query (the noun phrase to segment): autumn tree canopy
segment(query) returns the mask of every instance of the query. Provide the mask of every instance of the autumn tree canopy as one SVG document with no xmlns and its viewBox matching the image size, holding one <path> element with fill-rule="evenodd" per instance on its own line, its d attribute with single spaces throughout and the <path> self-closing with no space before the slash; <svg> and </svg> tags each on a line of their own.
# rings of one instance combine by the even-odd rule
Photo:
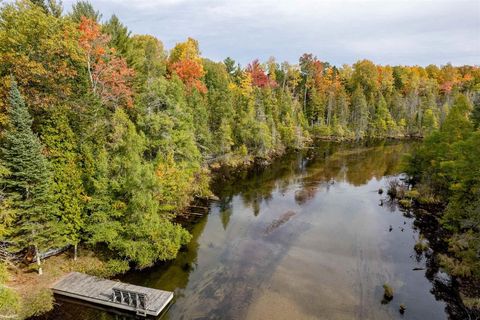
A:
<svg viewBox="0 0 480 320">
<path fill-rule="evenodd" d="M 103 103 L 114 106 L 121 105 L 132 107 L 133 103 L 133 95 L 130 82 L 133 80 L 134 72 L 127 64 L 125 58 L 117 55 L 115 49 L 108 46 L 110 37 L 102 33 L 100 25 L 93 20 L 82 17 L 79 26 L 80 35 L 79 40 L 80 46 L 83 48 L 92 92 L 100 98 Z"/>
</svg>

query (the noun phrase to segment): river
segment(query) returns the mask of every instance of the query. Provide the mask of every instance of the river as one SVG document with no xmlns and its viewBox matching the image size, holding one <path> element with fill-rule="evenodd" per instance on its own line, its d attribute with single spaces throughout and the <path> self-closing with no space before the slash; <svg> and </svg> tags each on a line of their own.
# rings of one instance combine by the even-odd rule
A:
<svg viewBox="0 0 480 320">
<path fill-rule="evenodd" d="M 412 148 L 413 143 L 383 142 L 369 145 L 325 143 L 305 152 L 287 155 L 265 168 L 239 174 L 236 179 L 214 183 L 213 188 L 220 201 L 210 203 L 208 214 L 196 220 L 190 227 L 193 237 L 191 243 L 179 253 L 176 260 L 141 271 L 133 271 L 119 278 L 123 281 L 175 292 L 175 300 L 163 319 L 447 319 L 455 309 L 448 300 L 448 277 L 436 268 L 429 266 L 429 253 L 418 255 L 413 248 L 419 237 L 419 231 L 412 216 L 387 200 L 386 189 L 389 180 L 399 178 L 401 157 Z M 45 317 L 51 319 L 123 319 L 128 317 L 66 302 L 58 301 L 56 309 Z M 386 282 L 394 289 L 394 298 L 388 303 L 382 302 L 383 286 Z M 399 311 L 400 303 L 407 307 L 404 316 Z M 386 190 L 381 195 L 379 189 Z"/>
</svg>

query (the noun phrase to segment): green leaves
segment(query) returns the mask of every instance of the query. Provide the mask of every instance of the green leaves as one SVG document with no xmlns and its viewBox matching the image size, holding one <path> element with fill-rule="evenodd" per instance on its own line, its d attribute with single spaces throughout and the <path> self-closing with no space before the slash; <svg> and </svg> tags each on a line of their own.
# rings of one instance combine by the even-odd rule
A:
<svg viewBox="0 0 480 320">
<path fill-rule="evenodd" d="M 173 216 L 168 212 L 177 208 L 182 204 L 176 203 L 167 211 L 163 211 L 162 206 L 169 203 L 169 199 L 161 195 L 165 190 L 164 177 L 160 179 L 153 164 L 142 158 L 146 148 L 146 138 L 139 132 L 123 110 L 119 109 L 112 115 L 112 129 L 108 139 L 109 143 L 99 159 L 94 187 L 88 209 L 90 211 L 87 228 L 90 244 L 105 244 L 110 250 L 142 267 L 148 266 L 159 260 L 173 259 L 181 246 L 189 242 L 189 235 L 184 229 L 170 221 Z M 169 177 L 179 183 L 178 176 Z M 174 175 L 175 171 L 169 170 L 168 175 Z M 172 161 L 168 166 L 176 166 Z M 178 190 L 173 190 L 175 196 Z"/>
<path fill-rule="evenodd" d="M 459 99 L 451 109 L 453 93 L 461 91 L 476 99 L 474 125 L 478 127 L 478 68 L 445 66 L 441 67 L 379 66 L 365 59 L 350 66 L 333 66 L 310 54 L 304 54 L 297 65 L 285 62 L 280 64 L 272 57 L 265 63 L 256 60 L 245 69 L 229 57 L 221 63 L 202 58 L 197 40 L 190 38 L 178 44 L 168 53 L 158 39 L 149 35 L 131 35 L 127 27 L 115 16 L 100 26 L 101 14 L 87 1 L 76 2 L 69 16 L 62 16 L 59 2 L 52 0 L 6 2 L 0 10 L 0 142 L 2 146 L 0 166 L 0 233 L 23 248 L 35 242 L 42 248 L 84 242 L 119 258 L 122 271 L 130 260 L 140 266 L 147 266 L 158 260 L 174 258 L 181 245 L 189 241 L 189 234 L 172 220 L 196 196 L 209 196 L 210 167 L 217 168 L 221 164 L 236 166 L 250 162 L 255 158 L 269 159 L 290 149 L 300 148 L 314 135 L 330 139 L 346 139 L 377 138 L 431 134 L 425 143 L 429 145 L 411 158 L 418 167 L 411 169 L 415 175 L 427 177 L 433 185 L 447 195 L 476 193 L 477 183 L 461 173 L 477 174 L 471 164 L 479 163 L 462 150 L 476 154 L 469 139 L 472 129 L 468 119 L 470 108 L 466 100 Z M 454 221 L 459 211 L 472 212 L 473 206 L 450 210 Z M 462 214 L 462 221 L 455 228 L 471 223 Z M 12 84 L 12 74 L 20 85 Z"/>
<path fill-rule="evenodd" d="M 56 202 L 55 213 L 62 228 L 61 232 L 66 238 L 68 244 L 74 245 L 79 243 L 85 222 L 84 211 L 84 199 L 85 193 L 82 178 L 82 173 L 79 163 L 81 159 L 78 153 L 79 148 L 78 144 L 77 137 L 70 126 L 68 119 L 68 108 L 62 107 L 55 107 L 49 113 L 49 117 L 41 124 L 40 131 L 41 137 L 45 147 L 45 153 L 49 161 L 52 172 L 52 177 L 51 188 L 54 195 L 52 201 Z"/>
<path fill-rule="evenodd" d="M 407 171 L 414 177 L 416 181 L 430 189 L 434 194 L 443 196 L 443 200 L 447 204 L 446 209 L 441 218 L 442 227 L 450 231 L 449 248 L 451 256 L 443 256 L 441 260 L 444 266 L 454 275 L 465 277 L 480 277 L 480 261 L 478 254 L 480 247 L 480 189 L 480 131 L 474 130 L 470 115 L 471 105 L 468 99 L 463 95 L 458 95 L 448 115 L 438 131 L 434 131 L 424 142 L 417 152 L 415 152 L 409 160 Z"/>
<path fill-rule="evenodd" d="M 35 245 L 42 249 L 47 249 L 61 242 L 61 238 L 56 218 L 53 214 L 55 207 L 51 185 L 51 169 L 43 153 L 43 147 L 38 138 L 31 130 L 32 119 L 21 97 L 15 82 L 13 82 L 10 95 L 9 122 L 10 126 L 5 135 L 1 150 L 3 164 L 7 170 L 0 182 L 5 194 L 9 208 L 16 212 L 15 219 L 12 223 L 12 229 L 9 233 L 14 244 L 19 250 Z"/>
<path fill-rule="evenodd" d="M 64 19 L 48 14 L 38 6 L 33 4 L 29 1 L 20 1 L 3 5 L 0 11 L 0 70 L 0 109 L 5 109 L 12 76 L 14 76 L 20 87 L 28 106 L 33 109 L 44 108 L 54 101 L 67 99 L 73 95 L 78 87 L 78 81 L 77 76 L 82 72 L 81 67 L 82 59 L 77 39 L 78 34 L 73 23 Z"/>
</svg>

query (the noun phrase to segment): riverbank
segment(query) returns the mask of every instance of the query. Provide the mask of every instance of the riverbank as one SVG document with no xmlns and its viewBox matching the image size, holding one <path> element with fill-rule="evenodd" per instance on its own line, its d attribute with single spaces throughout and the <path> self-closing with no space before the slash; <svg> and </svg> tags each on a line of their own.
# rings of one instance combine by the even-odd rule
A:
<svg viewBox="0 0 480 320">
<path fill-rule="evenodd" d="M 28 275 L 24 277 L 18 276 L 11 281 L 10 285 L 16 288 L 21 293 L 22 301 L 28 301 L 35 300 L 37 295 L 43 302 L 39 305 L 37 310 L 26 310 L 23 314 L 36 315 L 49 310 L 52 306 L 53 300 L 48 290 L 49 286 L 59 277 L 66 273 L 73 271 L 77 271 L 99 276 L 110 277 L 126 272 L 125 266 L 114 264 L 110 265 L 107 261 L 101 259 L 101 252 L 94 252 L 90 251 L 86 248 L 81 248 L 78 260 L 74 262 L 70 251 L 55 257 L 50 258 L 45 261 L 44 271 L 44 275 L 39 276 L 32 270 L 28 266 L 24 269 L 18 270 Z M 212 167 L 212 184 L 218 184 L 218 181 L 235 178 L 242 178 L 247 184 L 249 180 L 247 177 L 253 173 L 258 172 L 263 170 L 267 171 L 273 170 L 271 174 L 272 178 L 282 175 L 283 173 L 275 171 L 283 158 L 295 157 L 302 153 L 305 153 L 305 158 L 310 159 L 317 157 L 324 158 L 336 152 L 339 147 L 348 149 L 348 145 L 359 145 L 352 142 L 347 142 L 339 143 L 333 142 L 327 143 L 323 142 L 320 147 L 316 147 L 312 142 L 311 146 L 300 150 L 279 153 L 268 159 L 257 159 L 250 157 L 237 158 L 235 162 L 230 162 L 230 165 L 223 164 L 217 167 Z M 35 291 L 31 292 L 24 289 L 30 287 L 34 287 L 40 290 L 42 295 Z M 370 142 L 373 146 L 379 143 L 364 141 L 359 144 L 366 147 Z M 22 278 L 20 285 L 15 284 Z M 299 200 L 304 195 L 297 195 Z M 192 217 L 196 219 L 200 217 L 196 215 Z M 27 304 L 35 307 L 36 304 Z M 362 152 L 368 152 L 364 148 Z M 191 223 L 191 220 L 184 223 Z"/>
<path fill-rule="evenodd" d="M 14 297 L 15 305 L 6 306 L 0 310 L 5 311 L 6 316 L 19 315 L 15 318 L 21 319 L 40 315 L 52 309 L 54 302 L 50 287 L 56 280 L 72 270 L 102 277 L 112 277 L 123 273 L 129 270 L 129 263 L 116 263 L 118 260 L 108 260 L 100 250 L 96 251 L 92 248 L 80 246 L 78 258 L 74 262 L 71 250 L 46 259 L 42 263 L 43 275 L 38 275 L 35 264 L 9 265 L 6 282 L 9 292 Z M 271 154 L 266 158 L 257 158 L 244 154 L 231 155 L 209 164 L 210 172 L 213 181 L 217 181 L 242 172 L 246 173 L 255 168 L 264 168 L 286 154 L 287 150 L 283 149 Z M 199 215 L 180 214 L 181 218 L 176 221 L 187 225 Z M 299 152 L 298 149 L 292 152 Z M 312 141 L 307 142 L 311 145 Z M 185 212 L 184 208 L 181 213 Z M 196 200 L 192 199 L 192 203 Z"/>
<path fill-rule="evenodd" d="M 385 142 L 354 144 L 324 143 L 318 148 L 287 154 L 266 167 L 256 167 L 226 181 L 211 182 L 218 199 L 208 204 L 208 214 L 195 217 L 195 222 L 187 225 L 193 239 L 181 249 L 176 259 L 141 270 L 133 270 L 117 277 L 123 282 L 176 292 L 176 298 L 167 316 L 172 319 L 203 317 L 208 318 L 233 318 L 258 319 L 270 314 L 285 318 L 333 318 L 359 316 L 363 318 L 420 319 L 467 319 L 455 291 L 445 274 L 433 266 L 428 252 L 419 257 L 415 255 L 414 246 L 422 238 L 415 219 L 388 202 L 386 192 L 378 194 L 379 187 L 386 191 L 389 180 L 398 177 L 401 158 L 414 146 L 404 143 Z M 111 313 L 65 301 L 58 301 L 55 309 L 39 319 L 58 320 L 91 319 L 115 319 Z M 384 291 L 382 286 L 387 283 L 393 290 L 393 299 L 386 304 L 382 304 Z M 272 299 L 282 301 L 283 311 L 279 313 Z M 398 311 L 402 305 L 407 308 L 404 316 Z"/>
<path fill-rule="evenodd" d="M 282 149 L 270 154 L 266 157 L 254 157 L 250 155 L 232 154 L 224 156 L 208 161 L 208 165 L 209 169 L 212 173 L 212 181 L 228 180 L 230 178 L 238 178 L 242 172 L 246 174 L 249 170 L 261 169 L 267 167 L 277 160 L 292 153 L 300 153 L 315 149 L 320 145 L 330 144 L 361 145 L 376 144 L 384 142 L 388 143 L 420 141 L 424 137 L 417 135 L 404 136 L 402 135 L 396 135 L 379 138 L 364 138 L 346 137 L 324 136 L 315 136 L 310 138 L 300 147 L 293 149 Z"/>
<path fill-rule="evenodd" d="M 427 260 L 418 261 L 411 256 L 418 234 L 412 226 L 413 219 L 404 217 L 398 210 L 378 203 L 387 194 L 379 195 L 378 189 L 385 186 L 390 176 L 395 176 L 400 172 L 397 166 L 403 154 L 410 150 L 408 143 L 388 143 L 342 144 L 330 143 L 298 153 L 288 154 L 264 168 L 255 168 L 234 178 L 214 184 L 214 190 L 219 199 L 211 203 L 208 215 L 198 217 L 191 227 L 192 240 L 179 254 L 176 259 L 147 269 L 129 272 L 121 277 L 121 281 L 175 292 L 176 299 L 166 316 L 170 319 L 192 318 L 223 319 L 259 319 L 268 315 L 277 316 L 281 319 L 331 319 L 360 317 L 365 318 L 400 319 L 399 305 L 406 304 L 408 319 L 446 319 L 446 303 L 431 293 L 432 284 L 424 272 L 414 270 L 425 270 Z M 71 320 L 70 314 L 81 314 L 84 319 L 114 319 L 112 315 L 90 308 L 81 307 L 71 303 L 62 302 L 45 320 Z M 395 297 L 387 304 L 382 304 L 384 283 L 391 284 Z M 271 299 L 282 302 L 281 313 Z"/>
<path fill-rule="evenodd" d="M 444 268 L 450 275 L 453 292 L 463 304 L 470 319 L 480 319 L 480 279 L 470 276 L 462 276 L 458 274 L 458 270 L 452 270 L 450 264 L 455 257 L 453 252 L 449 248 L 449 240 L 454 234 L 442 226 L 441 221 L 447 207 L 447 202 L 440 197 L 432 193 L 427 189 L 421 186 L 412 187 L 407 180 L 403 181 L 392 181 L 389 187 L 388 194 L 392 200 L 396 202 L 406 214 L 415 216 L 416 224 L 420 230 L 422 236 L 416 244 L 415 249 L 417 255 L 430 254 L 431 268 Z"/>
</svg>

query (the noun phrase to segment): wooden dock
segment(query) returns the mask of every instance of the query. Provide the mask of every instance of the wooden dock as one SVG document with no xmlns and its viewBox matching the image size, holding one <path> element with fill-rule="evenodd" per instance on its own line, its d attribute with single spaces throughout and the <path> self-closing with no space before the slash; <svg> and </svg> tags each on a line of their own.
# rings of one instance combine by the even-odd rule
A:
<svg viewBox="0 0 480 320">
<path fill-rule="evenodd" d="M 165 308 L 169 304 L 173 297 L 173 292 L 165 291 L 108 280 L 76 272 L 72 272 L 61 279 L 52 286 L 52 290 L 56 294 L 73 298 L 105 306 L 120 309 L 136 312 L 139 315 L 145 316 L 149 315 L 154 316 L 158 316 Z"/>
</svg>

